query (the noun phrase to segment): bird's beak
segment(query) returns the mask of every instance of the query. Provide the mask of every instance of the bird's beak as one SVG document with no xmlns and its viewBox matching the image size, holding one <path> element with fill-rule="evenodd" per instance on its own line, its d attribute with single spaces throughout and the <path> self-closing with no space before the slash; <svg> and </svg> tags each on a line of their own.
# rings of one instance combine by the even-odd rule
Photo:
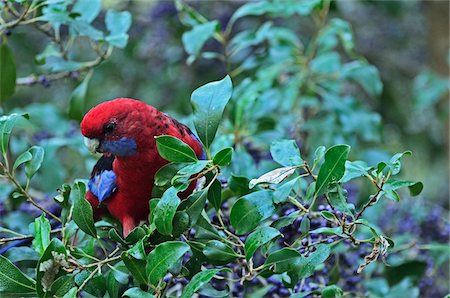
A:
<svg viewBox="0 0 450 298">
<path fill-rule="evenodd" d="M 100 141 L 97 139 L 92 139 L 85 137 L 84 138 L 84 143 L 85 145 L 92 154 L 94 154 L 96 153 L 98 148 L 100 144 Z"/>
</svg>

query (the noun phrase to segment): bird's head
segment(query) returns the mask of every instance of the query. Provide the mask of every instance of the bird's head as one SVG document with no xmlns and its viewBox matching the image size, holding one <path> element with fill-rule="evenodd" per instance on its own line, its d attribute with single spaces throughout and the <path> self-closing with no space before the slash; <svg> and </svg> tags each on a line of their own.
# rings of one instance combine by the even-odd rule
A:
<svg viewBox="0 0 450 298">
<path fill-rule="evenodd" d="M 83 119 L 80 126 L 81 131 L 85 138 L 85 144 L 91 152 L 109 152 L 119 157 L 133 156 L 138 151 L 139 145 L 142 141 L 144 137 L 145 124 L 149 117 L 149 109 L 152 108 L 143 102 L 137 100 L 126 98 L 120 98 L 102 103 L 90 110 Z"/>
</svg>

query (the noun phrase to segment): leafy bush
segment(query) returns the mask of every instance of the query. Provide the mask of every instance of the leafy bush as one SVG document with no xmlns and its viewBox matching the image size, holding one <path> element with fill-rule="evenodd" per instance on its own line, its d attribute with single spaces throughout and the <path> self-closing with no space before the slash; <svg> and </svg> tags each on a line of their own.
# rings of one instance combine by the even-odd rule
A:
<svg viewBox="0 0 450 298">
<path fill-rule="evenodd" d="M 42 83 L 81 74 L 83 78 L 70 97 L 68 112 L 63 115 L 52 105 L 29 105 L 22 109 L 17 108 L 0 119 L 2 193 L 8 213 L 3 213 L 0 244 L 14 243 L 1 249 L 0 295 L 37 295 L 41 297 L 74 297 L 78 295 L 104 297 L 191 297 L 195 293 L 209 297 L 318 296 L 367 295 L 374 297 L 417 297 L 419 281 L 427 268 L 427 263 L 402 256 L 406 242 L 387 226 L 379 225 L 379 206 L 387 200 L 398 202 L 403 188 L 408 188 L 411 196 L 420 195 L 423 184 L 400 177 L 403 158 L 412 154 L 409 150 L 388 156 L 385 152 L 374 158 L 371 154 L 381 141 L 381 116 L 370 109 L 367 102 L 380 96 L 383 86 L 377 69 L 356 53 L 352 28 L 344 19 L 328 18 L 330 1 L 263 1 L 246 3 L 235 11 L 223 29 L 217 19 L 211 21 L 186 3 L 176 1 L 179 18 L 186 28 L 181 38 L 189 65 L 211 59 L 219 60 L 228 75 L 222 79 L 199 86 L 191 95 L 192 114 L 189 120 L 206 149 L 206 160 L 199 160 L 186 144 L 169 136 L 159 136 L 156 140 L 159 154 L 170 162 L 156 173 L 154 194 L 149 194 L 150 213 L 148 222 L 136 228 L 125 238 L 121 237 L 120 224 L 109 217 L 94 223 L 92 207 L 84 198 L 86 190 L 86 172 L 93 164 L 72 119 L 80 120 L 85 110 L 85 98 L 92 71 L 111 54 L 112 49 L 126 47 L 131 19 L 131 13 L 108 10 L 104 16 L 106 31 L 97 29 L 100 1 L 68 1 L 8 1 L 0 4 L 1 13 L 11 19 L 0 26 L 2 34 L 0 92 L 1 100 L 9 100 L 17 85 Z M 39 74 L 17 79 L 14 58 L 9 43 L 9 31 L 18 25 L 43 29 L 52 41 L 36 62 L 43 64 Z M 297 19 L 304 22 L 309 15 L 315 26 L 313 35 L 303 35 L 283 25 L 279 20 Z M 448 247 L 431 240 L 419 249 L 443 254 L 435 260 L 437 267 L 448 260 Z M 86 56 L 78 56 L 85 41 L 92 44 L 95 60 L 78 62 Z M 178 196 L 195 178 L 200 181 L 196 191 L 183 201 Z M 395 218 L 384 218 L 387 223 L 394 222 Z M 58 186 L 58 194 L 50 192 Z"/>
</svg>

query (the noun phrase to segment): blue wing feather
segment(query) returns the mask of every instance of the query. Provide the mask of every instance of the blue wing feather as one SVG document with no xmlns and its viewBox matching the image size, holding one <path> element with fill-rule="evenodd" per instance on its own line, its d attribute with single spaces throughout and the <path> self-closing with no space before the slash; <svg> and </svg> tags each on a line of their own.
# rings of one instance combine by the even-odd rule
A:
<svg viewBox="0 0 450 298">
<path fill-rule="evenodd" d="M 104 154 L 98 161 L 94 167 L 92 172 L 91 177 L 88 182 L 88 188 L 97 198 L 101 202 L 108 198 L 113 194 L 116 189 L 116 175 L 112 168 L 112 164 L 115 158 L 115 156 L 111 154 Z"/>
</svg>

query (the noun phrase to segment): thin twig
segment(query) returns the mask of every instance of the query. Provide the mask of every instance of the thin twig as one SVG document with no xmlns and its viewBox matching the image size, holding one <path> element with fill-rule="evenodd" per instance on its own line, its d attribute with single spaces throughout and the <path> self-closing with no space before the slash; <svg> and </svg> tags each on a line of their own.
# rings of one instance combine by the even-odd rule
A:
<svg viewBox="0 0 450 298">
<path fill-rule="evenodd" d="M 0 167 L 9 180 L 14 184 L 21 194 L 25 196 L 28 202 L 30 203 L 38 209 L 40 210 L 57 221 L 61 223 L 61 219 L 51 212 L 47 210 L 36 202 L 35 201 L 31 196 L 20 184 L 12 175 L 9 171 L 7 171 L 4 165 L 0 161 Z"/>
<path fill-rule="evenodd" d="M 7 238 L 1 238 L 0 240 L 0 244 L 4 244 L 8 242 L 20 240 L 30 239 L 36 237 L 33 235 L 26 235 L 22 236 L 19 236 Z M 50 233 L 57 233 L 61 232 L 62 229 L 60 228 L 52 230 L 51 229 Z"/>
</svg>

